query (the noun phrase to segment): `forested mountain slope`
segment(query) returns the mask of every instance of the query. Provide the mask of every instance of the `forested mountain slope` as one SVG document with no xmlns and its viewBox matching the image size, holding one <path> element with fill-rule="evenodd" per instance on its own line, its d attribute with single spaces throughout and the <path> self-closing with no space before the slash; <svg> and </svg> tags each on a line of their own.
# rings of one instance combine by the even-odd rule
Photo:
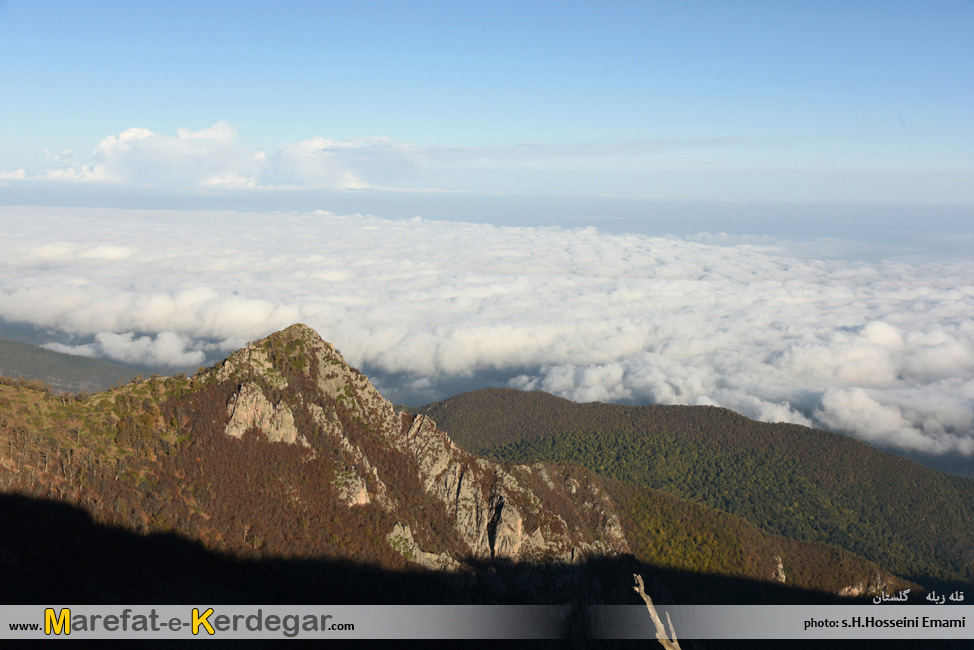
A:
<svg viewBox="0 0 974 650">
<path fill-rule="evenodd" d="M 596 403 L 578 404 L 541 392 L 526 392 L 509 389 L 484 389 L 415 409 L 436 419 L 463 447 L 511 462 L 576 462 L 607 478 L 643 488 L 651 488 L 743 518 L 765 531 L 799 540 L 827 543 L 857 554 L 918 582 L 974 583 L 974 480 L 944 474 L 839 435 L 796 425 L 761 423 L 722 408 L 698 406 L 630 406 Z"/>
</svg>

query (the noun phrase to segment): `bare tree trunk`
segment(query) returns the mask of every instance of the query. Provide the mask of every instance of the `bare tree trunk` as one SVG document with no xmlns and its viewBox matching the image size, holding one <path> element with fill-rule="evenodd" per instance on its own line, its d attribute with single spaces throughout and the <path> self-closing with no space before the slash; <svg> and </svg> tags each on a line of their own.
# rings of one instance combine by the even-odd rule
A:
<svg viewBox="0 0 974 650">
<path fill-rule="evenodd" d="M 640 574 L 633 574 L 636 584 L 633 588 L 640 596 L 644 602 L 656 628 L 656 637 L 665 650 L 682 650 L 679 645 L 674 627 L 670 618 L 669 613 L 667 613 L 667 621 L 672 639 L 667 635 L 666 628 L 660 618 L 649 595 L 645 591 L 643 579 Z"/>
</svg>

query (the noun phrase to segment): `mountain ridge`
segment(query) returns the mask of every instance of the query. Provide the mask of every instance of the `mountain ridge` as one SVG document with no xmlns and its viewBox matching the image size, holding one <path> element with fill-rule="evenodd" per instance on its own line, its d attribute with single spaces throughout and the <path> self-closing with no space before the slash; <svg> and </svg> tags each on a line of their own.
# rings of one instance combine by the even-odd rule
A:
<svg viewBox="0 0 974 650">
<path fill-rule="evenodd" d="M 626 529 L 632 510 L 621 512 L 604 480 L 580 465 L 503 463 L 477 457 L 460 447 L 428 416 L 397 412 L 360 371 L 347 365 L 337 350 L 305 325 L 295 325 L 253 343 L 191 377 L 152 377 L 91 396 L 55 397 L 17 382 L 0 382 L 0 488 L 76 505 L 91 513 L 94 521 L 139 533 L 176 532 L 214 550 L 246 558 L 276 557 L 344 559 L 388 569 L 446 572 L 455 588 L 452 600 L 547 602 L 590 600 L 634 603 L 630 575 L 587 576 L 581 568 L 599 559 L 616 559 L 639 572 Z M 817 587 L 834 594 L 849 586 L 859 596 L 909 583 L 848 553 L 845 569 Z M 792 573 L 790 586 L 802 587 L 800 574 Z M 775 580 L 763 570 L 754 579 Z"/>
</svg>

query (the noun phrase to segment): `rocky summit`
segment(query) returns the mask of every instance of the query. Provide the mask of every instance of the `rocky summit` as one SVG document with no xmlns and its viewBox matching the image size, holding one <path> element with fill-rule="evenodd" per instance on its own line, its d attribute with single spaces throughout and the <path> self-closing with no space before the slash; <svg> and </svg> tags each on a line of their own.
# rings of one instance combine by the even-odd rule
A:
<svg viewBox="0 0 974 650">
<path fill-rule="evenodd" d="M 629 552 L 619 519 L 605 490 L 590 476 L 543 464 L 503 466 L 463 451 L 429 417 L 400 414 L 372 385 L 364 375 L 347 364 L 337 350 L 306 325 L 297 324 L 232 354 L 216 371 L 216 377 L 237 387 L 227 400 L 225 434 L 237 438 L 253 429 L 269 442 L 282 442 L 307 448 L 306 462 L 314 463 L 322 454 L 331 456 L 336 467 L 333 482 L 340 500 L 348 509 L 372 505 L 398 518 L 391 530 L 383 531 L 391 546 L 412 561 L 428 568 L 461 567 L 462 558 L 574 562 L 589 556 L 617 556 Z M 411 529 L 426 528 L 422 512 L 409 512 L 403 505 L 421 499 L 425 508 L 441 510 L 461 546 L 457 549 L 438 544 L 424 550 L 412 538 Z M 417 478 L 423 495 L 403 495 L 404 485 L 390 478 L 405 470 Z M 300 410 L 309 426 L 299 427 L 294 413 Z M 384 451 L 377 457 L 369 452 L 378 446 Z"/>
</svg>

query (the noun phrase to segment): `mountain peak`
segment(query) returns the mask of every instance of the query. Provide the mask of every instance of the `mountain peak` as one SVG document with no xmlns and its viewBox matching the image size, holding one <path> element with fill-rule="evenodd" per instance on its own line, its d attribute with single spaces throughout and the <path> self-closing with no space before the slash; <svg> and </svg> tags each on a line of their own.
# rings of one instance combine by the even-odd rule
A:
<svg viewBox="0 0 974 650">
<path fill-rule="evenodd" d="M 296 373 L 306 374 L 315 369 L 322 361 L 327 365 L 335 365 L 348 368 L 343 358 L 333 345 L 323 340 L 317 332 L 307 325 L 298 323 L 253 342 L 231 354 L 226 360 L 219 364 L 217 377 L 221 380 L 244 377 L 258 377 L 281 389 L 288 384 L 287 376 Z"/>
<path fill-rule="evenodd" d="M 295 323 L 277 333 L 286 334 L 293 336 L 311 336 L 317 338 L 321 338 L 317 331 L 303 323 Z"/>
<path fill-rule="evenodd" d="M 404 505 L 417 498 L 403 493 L 403 479 L 390 480 L 390 476 L 402 476 L 402 468 L 411 467 L 409 483 L 422 492 L 426 508 L 442 509 L 449 517 L 462 557 L 515 559 L 547 555 L 571 563 L 581 554 L 625 554 L 629 550 L 607 494 L 591 477 L 539 465 L 505 467 L 463 451 L 428 417 L 398 413 L 361 372 L 348 366 L 337 350 L 306 325 L 296 324 L 233 353 L 217 371 L 217 378 L 237 385 L 227 402 L 226 434 L 239 438 L 252 428 L 261 432 L 270 440 L 301 445 L 333 458 L 338 448 L 341 465 L 333 479 L 340 499 L 349 507 L 373 504 L 401 519 L 397 540 L 426 527 L 424 520 Z M 539 506 L 559 494 L 567 508 L 554 514 Z M 413 548 L 414 557 L 427 557 Z"/>
</svg>

